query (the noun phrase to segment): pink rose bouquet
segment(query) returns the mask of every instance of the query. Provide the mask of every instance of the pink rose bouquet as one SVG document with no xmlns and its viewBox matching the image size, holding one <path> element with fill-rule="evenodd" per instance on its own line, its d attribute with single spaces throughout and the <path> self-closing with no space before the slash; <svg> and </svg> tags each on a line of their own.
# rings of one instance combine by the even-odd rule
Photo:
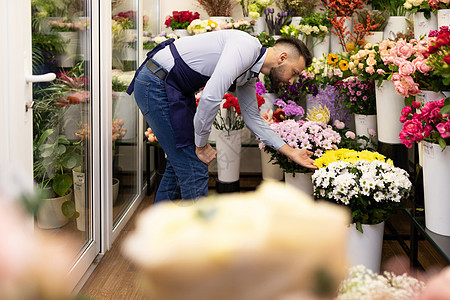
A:
<svg viewBox="0 0 450 300">
<path fill-rule="evenodd" d="M 400 120 L 403 124 L 403 127 L 399 135 L 400 140 L 406 147 L 411 148 L 414 142 L 419 142 L 423 140 L 434 143 L 438 143 L 443 150 L 450 142 L 450 114 L 442 114 L 441 111 L 444 105 L 444 99 L 436 101 L 431 101 L 423 105 L 420 102 L 414 101 L 411 106 L 407 106 L 402 110 Z M 416 109 L 420 109 L 420 111 L 413 112 L 414 107 Z"/>
<path fill-rule="evenodd" d="M 428 4 L 433 10 L 444 9 L 450 9 L 450 1 L 448 0 L 428 0 Z"/>
<path fill-rule="evenodd" d="M 322 156 L 324 151 L 336 148 L 341 139 L 340 134 L 333 130 L 332 126 L 320 122 L 308 121 L 286 120 L 282 122 L 272 123 L 268 124 L 275 132 L 279 136 L 290 146 L 296 149 L 307 149 L 313 152 L 312 160 Z M 288 159 L 288 158 L 269 146 L 267 146 L 263 143 L 260 143 L 260 148 L 271 154 L 271 159 L 283 169 L 286 173 L 303 173 L 310 172 L 310 169 L 305 168 Z"/>
</svg>

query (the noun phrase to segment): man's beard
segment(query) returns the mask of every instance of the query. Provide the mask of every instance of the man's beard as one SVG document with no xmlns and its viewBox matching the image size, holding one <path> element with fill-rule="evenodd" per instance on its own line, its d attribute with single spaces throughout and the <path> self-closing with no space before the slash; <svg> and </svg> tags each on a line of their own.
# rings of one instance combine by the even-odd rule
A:
<svg viewBox="0 0 450 300">
<path fill-rule="evenodd" d="M 283 72 L 284 66 L 280 65 L 281 66 L 271 68 L 269 75 L 269 77 L 272 86 L 278 88 L 282 86 L 283 85 L 288 85 L 288 82 L 284 81 L 281 79 L 281 75 Z"/>
</svg>

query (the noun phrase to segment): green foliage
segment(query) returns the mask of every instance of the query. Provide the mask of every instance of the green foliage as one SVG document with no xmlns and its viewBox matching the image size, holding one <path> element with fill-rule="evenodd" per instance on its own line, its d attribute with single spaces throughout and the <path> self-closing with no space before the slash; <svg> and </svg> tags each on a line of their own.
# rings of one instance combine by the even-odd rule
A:
<svg viewBox="0 0 450 300">
<path fill-rule="evenodd" d="M 387 24 L 389 16 L 389 11 L 369 10 L 365 9 L 358 12 L 358 21 L 366 28 L 370 25 L 374 25 L 379 24 L 379 26 L 373 31 L 383 31 Z M 369 15 L 371 21 L 369 25 L 367 21 L 367 20 Z"/>
<path fill-rule="evenodd" d="M 375 10 L 383 11 L 387 11 L 390 17 L 391 16 L 406 16 L 407 11 L 406 10 L 402 5 L 406 2 L 403 0 L 370 0 L 367 4 L 372 4 L 372 8 Z"/>
<path fill-rule="evenodd" d="M 275 41 L 272 36 L 265 32 L 262 32 L 262 33 L 256 36 L 262 45 L 263 46 L 268 48 L 269 47 L 273 47 L 275 43 Z"/>
</svg>

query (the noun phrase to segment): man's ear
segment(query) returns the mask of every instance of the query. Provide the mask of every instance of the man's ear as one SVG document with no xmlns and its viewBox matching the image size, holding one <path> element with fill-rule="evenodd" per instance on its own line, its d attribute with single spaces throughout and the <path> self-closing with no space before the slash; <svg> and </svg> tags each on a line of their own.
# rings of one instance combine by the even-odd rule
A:
<svg viewBox="0 0 450 300">
<path fill-rule="evenodd" d="M 287 61 L 288 57 L 288 56 L 287 52 L 284 51 L 280 53 L 278 57 L 278 65 L 282 64 L 283 62 Z"/>
</svg>

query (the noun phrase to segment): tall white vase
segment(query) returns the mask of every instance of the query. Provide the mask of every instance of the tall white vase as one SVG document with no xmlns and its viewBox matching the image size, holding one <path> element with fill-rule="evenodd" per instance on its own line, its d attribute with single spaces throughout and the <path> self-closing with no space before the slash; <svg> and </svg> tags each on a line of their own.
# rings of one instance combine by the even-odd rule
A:
<svg viewBox="0 0 450 300">
<path fill-rule="evenodd" d="M 442 26 L 449 26 L 450 24 L 450 9 L 439 9 L 437 12 L 437 25 L 439 29 Z"/>
<path fill-rule="evenodd" d="M 362 265 L 376 273 L 380 272 L 381 259 L 385 221 L 374 225 L 362 224 L 363 234 L 356 229 L 356 223 L 350 224 L 349 230 L 347 256 L 351 266 Z"/>
<path fill-rule="evenodd" d="M 264 180 L 271 179 L 278 180 L 282 180 L 283 178 L 283 171 L 280 167 L 279 165 L 275 165 L 270 162 L 269 161 L 271 157 L 271 154 L 266 152 L 262 149 L 261 150 L 261 161 L 262 173 L 262 177 Z"/>
<path fill-rule="evenodd" d="M 382 32 L 384 31 L 373 31 L 369 32 L 371 33 L 370 35 L 366 35 L 365 38 L 364 38 L 367 43 L 376 44 L 383 40 L 384 33 Z"/>
<path fill-rule="evenodd" d="M 293 16 L 291 19 L 291 23 L 290 25 L 298 26 L 300 22 L 302 19 L 302 17 L 300 16 Z"/>
<path fill-rule="evenodd" d="M 235 182 L 239 180 L 240 163 L 241 143 L 241 134 L 240 130 L 232 130 L 228 132 L 226 131 L 220 131 L 216 138 L 217 164 L 218 173 L 218 177 L 219 181 L 224 182 Z"/>
<path fill-rule="evenodd" d="M 435 14 L 433 13 L 430 14 L 430 18 L 426 19 L 423 12 L 418 12 L 414 14 L 414 35 L 415 39 L 419 40 L 421 36 L 423 36 L 427 37 L 430 30 L 437 30 L 437 18 Z"/>
<path fill-rule="evenodd" d="M 285 173 L 285 182 L 287 185 L 291 185 L 295 187 L 299 190 L 307 194 L 307 195 L 312 197 L 313 191 L 312 177 L 312 173 L 296 173 L 294 178 L 293 173 Z"/>
<path fill-rule="evenodd" d="M 114 108 L 115 107 L 113 114 L 113 120 L 119 119 L 123 120 L 124 124 L 121 128 L 126 128 L 127 132 L 123 138 L 123 140 L 127 140 L 136 138 L 137 134 L 137 127 L 138 109 L 135 101 L 134 100 L 133 95 L 129 95 L 125 92 L 116 92 L 113 99 L 116 101 Z"/>
<path fill-rule="evenodd" d="M 257 35 L 261 34 L 261 33 L 266 31 L 266 22 L 265 17 L 258 17 L 255 21 L 254 30 L 253 35 Z"/>
<path fill-rule="evenodd" d="M 76 32 L 57 32 L 60 36 L 66 43 L 64 47 L 64 53 L 62 54 L 58 54 L 57 57 L 59 67 L 68 68 L 70 68 L 74 66 L 78 55 L 77 56 L 77 51 L 79 42 L 78 37 L 78 33 Z"/>
<path fill-rule="evenodd" d="M 189 34 L 187 30 L 188 29 L 176 29 L 175 28 L 174 33 L 181 38 L 184 37 L 189 36 Z"/>
<path fill-rule="evenodd" d="M 342 49 L 345 49 L 345 45 L 341 45 L 339 42 L 339 37 L 338 39 L 337 35 L 332 32 L 331 31 L 330 46 L 330 52 L 333 53 L 339 53 L 345 51 Z M 352 18 L 346 18 L 344 22 L 344 26 L 346 26 L 346 32 L 347 30 L 351 32 L 352 32 L 353 28 Z M 336 29 L 332 29 L 335 31 L 336 31 Z M 340 17 L 338 18 L 342 18 L 344 17 Z"/>
<path fill-rule="evenodd" d="M 321 41 L 320 38 L 314 38 L 313 41 L 314 46 L 312 50 L 313 52 L 314 57 L 319 58 L 325 57 L 329 54 L 330 48 L 330 33 L 328 33 Z"/>
<path fill-rule="evenodd" d="M 81 171 L 81 167 L 77 167 L 72 170 L 73 178 L 73 185 L 74 195 L 75 207 L 76 211 L 80 214 L 76 221 L 77 229 L 81 231 L 85 231 L 86 221 L 86 192 L 85 177 L 85 173 Z"/>
<path fill-rule="evenodd" d="M 425 216 L 425 225 L 429 230 L 441 235 L 450 236 L 450 198 L 448 194 L 448 188 L 450 185 L 450 148 L 448 145 L 443 152 L 440 145 L 427 142 L 422 142 L 423 146 L 423 174 L 424 194 Z"/>
<path fill-rule="evenodd" d="M 384 39 L 391 38 L 389 39 L 394 39 L 398 33 L 403 32 L 401 33 L 406 33 L 408 29 L 407 22 L 407 18 L 404 16 L 390 16 L 388 20 L 386 27 L 384 29 L 383 33 Z"/>
<path fill-rule="evenodd" d="M 375 115 L 367 115 L 355 114 L 355 131 L 356 135 L 363 136 L 374 139 L 376 142 L 377 138 L 376 136 L 372 136 L 368 133 L 372 128 L 375 132 L 377 129 L 377 116 Z"/>
<path fill-rule="evenodd" d="M 390 81 L 384 80 L 381 86 L 376 88 L 376 98 L 377 120 L 377 127 L 378 141 L 391 144 L 400 144 L 399 134 L 403 126 L 403 125 L 400 121 L 401 112 L 404 107 L 404 98 L 395 91 L 394 84 Z"/>
</svg>

